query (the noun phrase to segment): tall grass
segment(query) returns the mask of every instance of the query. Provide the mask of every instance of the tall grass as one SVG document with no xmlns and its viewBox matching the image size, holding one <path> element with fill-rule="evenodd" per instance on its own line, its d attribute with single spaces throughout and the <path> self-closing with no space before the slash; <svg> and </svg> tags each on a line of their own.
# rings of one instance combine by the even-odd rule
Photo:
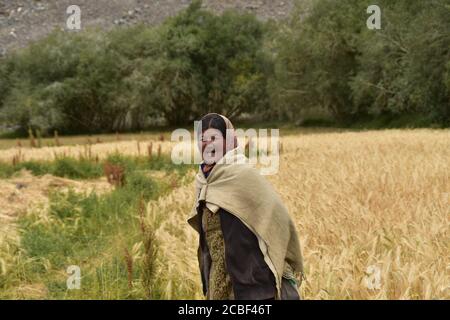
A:
<svg viewBox="0 0 450 320">
<path fill-rule="evenodd" d="M 60 157 L 53 161 L 49 160 L 32 160 L 15 163 L 11 163 L 0 161 L 0 178 L 10 178 L 16 173 L 24 169 L 31 171 L 32 175 L 40 176 L 46 174 L 73 179 L 93 179 L 98 178 L 104 175 L 103 165 L 107 162 L 125 167 L 126 173 L 129 173 L 140 170 L 177 171 L 181 173 L 190 167 L 186 166 L 173 166 L 168 155 L 162 155 L 150 158 L 145 156 L 129 156 L 114 152 L 101 161 L 93 158 L 89 159 L 85 158 L 64 157 Z"/>
<path fill-rule="evenodd" d="M 95 193 L 83 194 L 70 190 L 66 192 L 54 192 L 50 195 L 48 211 L 38 210 L 22 217 L 17 221 L 20 232 L 20 242 L 11 243 L 16 258 L 11 262 L 9 267 L 0 277 L 0 298 L 93 299 L 141 299 L 152 298 L 158 288 L 153 286 L 154 262 L 157 250 L 151 225 L 146 225 L 143 231 L 142 210 L 143 204 L 168 192 L 173 180 L 178 180 L 187 172 L 168 164 L 163 164 L 163 159 L 155 160 L 155 166 L 174 173 L 166 173 L 167 179 L 156 180 L 148 175 L 149 171 L 144 169 L 155 168 L 147 161 L 116 155 L 109 160 L 126 166 L 126 185 L 107 194 L 99 195 Z M 68 290 L 66 283 L 68 276 L 66 270 L 69 265 L 79 266 L 81 270 L 81 288 L 77 290 Z"/>
</svg>

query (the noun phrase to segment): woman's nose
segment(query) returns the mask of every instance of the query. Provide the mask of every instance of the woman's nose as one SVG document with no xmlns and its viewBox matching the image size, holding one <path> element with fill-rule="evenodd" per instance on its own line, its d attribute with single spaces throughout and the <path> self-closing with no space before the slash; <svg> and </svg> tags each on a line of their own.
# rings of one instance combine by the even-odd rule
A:
<svg viewBox="0 0 450 320">
<path fill-rule="evenodd" d="M 211 141 L 206 141 L 202 142 L 202 150 L 206 150 L 204 149 L 207 148 L 211 143 Z"/>
</svg>

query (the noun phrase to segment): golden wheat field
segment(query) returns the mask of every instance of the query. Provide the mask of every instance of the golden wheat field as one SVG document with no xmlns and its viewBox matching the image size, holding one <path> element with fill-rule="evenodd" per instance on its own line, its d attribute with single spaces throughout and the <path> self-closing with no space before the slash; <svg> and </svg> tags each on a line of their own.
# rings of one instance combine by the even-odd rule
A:
<svg viewBox="0 0 450 320">
<path fill-rule="evenodd" d="M 390 130 L 359 132 L 292 133 L 280 136 L 283 144 L 278 174 L 267 177 L 284 200 L 299 232 L 305 263 L 306 278 L 300 288 L 303 299 L 450 299 L 450 130 Z M 203 299 L 197 261 L 198 235 L 186 224 L 194 199 L 193 176 L 195 172 L 191 170 L 184 181 L 168 193 L 147 203 L 144 218 L 148 225 L 157 226 L 155 232 L 159 253 L 156 276 L 160 285 L 160 296 L 165 299 L 186 298 Z M 136 141 L 92 145 L 92 152 L 101 157 L 116 150 L 131 155 L 147 152 L 145 144 L 140 147 Z M 61 151 L 75 156 L 85 151 L 83 146 L 20 150 L 25 159 L 52 159 Z M 0 151 L 0 160 L 9 161 L 18 152 L 17 148 Z M 168 153 L 172 146 L 170 142 L 162 142 L 161 152 Z M 3 220 L 2 230 L 6 232 L 10 220 Z"/>
<path fill-rule="evenodd" d="M 450 293 L 450 131 L 417 130 L 411 131 L 390 130 L 359 133 L 331 133 L 287 136 L 282 139 L 284 144 L 279 173 L 269 178 L 284 200 L 298 228 L 306 266 L 306 278 L 301 289 L 304 299 L 449 299 Z M 162 211 L 168 217 L 157 232 L 167 261 L 167 268 L 160 272 L 161 277 L 166 277 L 168 286 L 166 298 L 170 298 L 171 286 L 185 286 L 187 291 L 196 289 L 196 297 L 201 298 L 196 255 L 197 238 L 193 231 L 186 227 L 185 220 L 194 200 L 191 186 L 187 185 L 148 205 L 148 220 L 156 219 Z M 376 275 L 381 282 L 376 284 Z"/>
</svg>

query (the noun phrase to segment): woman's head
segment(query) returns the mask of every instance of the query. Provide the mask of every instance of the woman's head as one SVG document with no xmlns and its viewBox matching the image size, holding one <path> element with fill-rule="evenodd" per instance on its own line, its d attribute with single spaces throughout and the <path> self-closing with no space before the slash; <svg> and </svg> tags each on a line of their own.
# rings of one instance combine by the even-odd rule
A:
<svg viewBox="0 0 450 320">
<path fill-rule="evenodd" d="M 234 129 L 230 121 L 225 117 L 216 113 L 210 113 L 201 118 L 201 130 L 199 130 L 199 136 L 200 150 L 202 154 L 202 158 L 206 164 L 213 164 L 220 160 L 226 152 L 237 147 L 237 140 L 234 134 Z"/>
</svg>

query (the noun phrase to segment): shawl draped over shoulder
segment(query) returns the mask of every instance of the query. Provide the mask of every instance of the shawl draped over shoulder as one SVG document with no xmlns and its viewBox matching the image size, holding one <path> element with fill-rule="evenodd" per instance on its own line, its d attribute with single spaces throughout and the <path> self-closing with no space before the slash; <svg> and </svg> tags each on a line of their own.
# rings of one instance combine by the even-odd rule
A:
<svg viewBox="0 0 450 320">
<path fill-rule="evenodd" d="M 227 153 L 214 167 L 206 179 L 200 168 L 196 178 L 196 200 L 188 222 L 200 234 L 198 208 L 202 200 L 214 212 L 221 208 L 236 216 L 254 233 L 258 240 L 265 259 L 275 276 L 278 296 L 281 295 L 282 276 L 286 274 L 286 270 L 292 270 L 295 276 L 303 276 L 303 262 L 299 238 L 294 223 L 282 201 L 270 183 L 253 167 L 247 163 L 244 155 L 236 152 L 236 148 Z"/>
</svg>

